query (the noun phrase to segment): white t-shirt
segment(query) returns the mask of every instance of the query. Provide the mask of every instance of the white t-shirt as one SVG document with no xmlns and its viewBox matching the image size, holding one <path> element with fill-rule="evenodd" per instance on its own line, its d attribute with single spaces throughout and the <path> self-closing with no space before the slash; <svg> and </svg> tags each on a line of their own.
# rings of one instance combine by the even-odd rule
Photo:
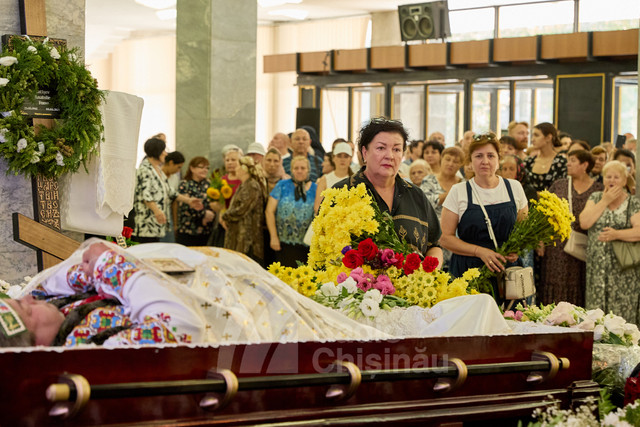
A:
<svg viewBox="0 0 640 427">
<path fill-rule="evenodd" d="M 473 203 L 477 204 L 481 203 L 485 206 L 493 205 L 510 201 L 509 195 L 503 177 L 499 177 L 499 185 L 489 190 L 476 185 L 474 177 L 469 181 L 472 188 Z M 452 186 L 450 191 L 443 204 L 443 207 L 458 215 L 460 219 L 468 207 L 466 182 L 462 182 Z M 528 206 L 527 199 L 522 186 L 518 180 L 508 179 L 518 211 Z M 479 195 L 480 201 L 476 200 Z M 475 194 L 473 191 L 475 187 Z"/>
</svg>

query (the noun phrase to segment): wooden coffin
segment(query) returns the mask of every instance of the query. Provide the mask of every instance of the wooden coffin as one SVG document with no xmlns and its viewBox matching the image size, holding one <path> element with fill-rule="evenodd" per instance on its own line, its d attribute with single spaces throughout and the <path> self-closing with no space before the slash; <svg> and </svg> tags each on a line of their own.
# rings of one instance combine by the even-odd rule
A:
<svg viewBox="0 0 640 427">
<path fill-rule="evenodd" d="M 3 368 L 3 385 L 0 400 L 0 425 L 93 425 L 141 423 L 184 423 L 190 425 L 218 425 L 302 422 L 306 420 L 328 424 L 363 424 L 375 421 L 392 423 L 407 422 L 434 425 L 475 420 L 491 420 L 494 425 L 530 416 L 533 410 L 556 401 L 566 408 L 579 403 L 587 396 L 597 394 L 598 386 L 591 381 L 592 334 L 585 331 L 553 334 L 405 339 L 393 341 L 278 343 L 208 347 L 151 347 L 132 349 L 6 349 L 0 352 L 0 363 Z M 231 370 L 237 379 L 237 393 L 233 393 L 233 375 L 208 374 L 208 370 Z M 346 368 L 331 366 L 334 360 L 353 362 L 359 370 L 348 364 Z M 78 395 L 88 399 L 85 405 L 73 403 Z M 88 387 L 77 378 L 64 373 L 85 377 Z M 56 395 L 62 402 L 54 403 L 46 398 Z M 65 402 L 65 391 L 71 396 Z"/>
</svg>

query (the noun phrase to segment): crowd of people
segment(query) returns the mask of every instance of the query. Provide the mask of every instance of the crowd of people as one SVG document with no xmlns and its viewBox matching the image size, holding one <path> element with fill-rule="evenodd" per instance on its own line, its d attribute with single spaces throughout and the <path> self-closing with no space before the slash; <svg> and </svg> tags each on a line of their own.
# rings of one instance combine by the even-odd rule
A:
<svg viewBox="0 0 640 427">
<path fill-rule="evenodd" d="M 594 146 L 558 131 L 552 123 L 539 123 L 531 128 L 527 122 L 512 122 L 499 139 L 493 132 L 479 135 L 467 130 L 460 141 L 448 143 L 440 132 L 432 133 L 426 141 L 410 139 L 401 122 L 379 118 L 364 124 L 356 144 L 339 137 L 326 152 L 313 128 L 307 127 L 275 134 L 266 148 L 257 142 L 249 145 L 246 154 L 234 144 L 223 147 L 224 179 L 233 190 L 224 204 L 206 197 L 211 173 L 208 160 L 202 156 L 191 159 L 182 180 L 175 180 L 186 159 L 178 152 L 166 154 L 164 142 L 156 136 L 145 143 L 146 158 L 140 166 L 135 201 L 134 240 L 144 242 L 172 239 L 187 246 L 220 246 L 246 254 L 264 266 L 276 261 L 294 267 L 307 261 L 310 225 L 322 200 L 322 193 L 327 187 L 365 184 L 383 211 L 388 211 L 395 220 L 397 233 L 423 255 L 430 254 L 440 259 L 441 267 L 457 277 L 471 267 L 485 266 L 496 273 L 511 265 L 535 266 L 538 303 L 567 301 L 583 307 L 615 311 L 634 323 L 640 312 L 638 269 L 621 270 L 607 242 L 615 240 L 640 241 L 640 203 L 635 197 L 635 138 L 629 134 L 624 147 L 614 148 L 608 141 Z M 586 262 L 564 252 L 564 242 L 519 257 L 515 254 L 500 255 L 495 249 L 506 240 L 516 222 L 526 216 L 530 200 L 545 189 L 569 200 L 575 219 L 572 230 L 588 235 L 588 254 Z"/>
</svg>

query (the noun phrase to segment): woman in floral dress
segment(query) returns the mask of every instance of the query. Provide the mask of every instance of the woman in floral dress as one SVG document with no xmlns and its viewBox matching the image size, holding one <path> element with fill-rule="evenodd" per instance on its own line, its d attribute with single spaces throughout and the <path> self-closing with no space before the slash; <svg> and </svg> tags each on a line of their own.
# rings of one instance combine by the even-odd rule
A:
<svg viewBox="0 0 640 427">
<path fill-rule="evenodd" d="M 580 217 L 580 226 L 588 231 L 586 281 L 586 309 L 600 308 L 606 313 L 611 312 L 624 318 L 629 322 L 636 324 L 640 319 L 640 268 L 621 269 L 611 247 L 611 241 L 619 240 L 632 242 L 640 240 L 640 201 L 625 190 L 627 178 L 626 166 L 618 161 L 611 161 L 604 166 L 603 173 L 604 191 L 592 193 Z"/>
<path fill-rule="evenodd" d="M 585 306 L 585 296 L 586 266 L 585 262 L 564 252 L 565 242 L 558 242 L 556 246 L 549 246 L 544 248 L 542 280 L 538 283 L 537 290 L 538 302 L 545 304 L 556 302 L 566 301 L 581 307 Z M 571 206 L 573 215 L 578 218 L 592 193 L 603 190 L 603 185 L 591 178 L 589 174 L 595 162 L 590 152 L 585 150 L 569 151 L 567 167 L 568 174 L 571 179 L 565 178 L 558 180 L 551 185 L 549 191 L 564 199 L 568 199 L 569 182 L 571 182 L 572 200 Z M 572 225 L 573 232 L 587 233 L 580 228 L 578 219 Z"/>
<path fill-rule="evenodd" d="M 562 146 L 557 136 L 557 129 L 550 123 L 544 122 L 536 125 L 533 130 L 531 139 L 533 148 L 539 154 L 529 157 L 525 161 L 525 165 L 528 175 L 528 183 L 532 185 L 536 191 L 548 190 L 552 183 L 561 178 L 565 178 L 567 174 L 566 166 L 567 162 L 566 158 L 556 152 L 556 148 Z"/>
<path fill-rule="evenodd" d="M 178 216 L 176 238 L 176 242 L 188 246 L 206 246 L 212 227 L 212 222 L 214 218 L 214 214 L 208 205 L 206 210 L 197 211 L 191 208 L 187 205 L 181 203 L 178 207 Z M 206 191 L 209 186 L 208 176 L 210 163 L 205 157 L 198 156 L 193 158 L 189 164 L 188 170 L 180 184 L 178 191 L 179 193 L 206 201 L 207 199 Z"/>
</svg>

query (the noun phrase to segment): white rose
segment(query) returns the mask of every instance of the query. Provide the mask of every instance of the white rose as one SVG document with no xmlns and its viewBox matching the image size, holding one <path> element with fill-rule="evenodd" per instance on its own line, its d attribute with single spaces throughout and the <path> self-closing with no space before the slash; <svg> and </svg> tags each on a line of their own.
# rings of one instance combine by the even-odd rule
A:
<svg viewBox="0 0 640 427">
<path fill-rule="evenodd" d="M 0 143 L 2 143 L 6 142 L 6 133 L 8 133 L 8 129 L 2 128 L 4 129 L 0 129 Z"/>
<path fill-rule="evenodd" d="M 19 152 L 20 152 L 27 147 L 27 142 L 25 138 L 18 139 L 16 151 Z"/>
<path fill-rule="evenodd" d="M 379 303 L 376 303 L 375 300 L 369 298 L 365 298 L 360 304 L 360 308 L 362 312 L 365 316 L 377 316 L 380 310 Z"/>
<path fill-rule="evenodd" d="M 577 326 L 578 329 L 590 331 L 594 330 L 595 326 L 596 326 L 594 321 L 590 319 L 586 319 L 578 325 Z"/>
<path fill-rule="evenodd" d="M 342 288 L 346 288 L 348 292 L 348 293 L 352 294 L 356 292 L 358 288 L 357 287 L 357 283 L 353 278 L 349 277 L 339 285 L 339 291 L 343 290 L 342 289 Z"/>
<path fill-rule="evenodd" d="M 27 49 L 27 51 L 34 53 L 38 52 L 37 51 L 36 47 L 32 46 L 28 46 Z"/>
<path fill-rule="evenodd" d="M 605 329 L 604 325 L 597 325 L 594 329 L 594 341 L 600 341 L 605 331 Z"/>
<path fill-rule="evenodd" d="M 321 293 L 326 296 L 338 296 L 339 294 L 338 288 L 336 286 L 333 282 L 329 282 L 323 284 L 320 289 Z"/>
<path fill-rule="evenodd" d="M 624 325 L 626 322 L 622 317 L 618 316 L 613 316 L 611 317 L 607 316 L 604 320 L 604 327 L 612 333 L 617 335 L 621 337 L 624 335 Z"/>
<path fill-rule="evenodd" d="M 5 78 L 0 78 L 0 87 L 6 86 L 9 82 L 9 79 Z"/>
<path fill-rule="evenodd" d="M 566 322 L 568 325 L 572 325 L 576 324 L 575 317 L 574 319 L 573 313 L 575 306 L 567 302 L 560 302 L 547 317 L 545 320 L 546 323 L 552 325 L 559 325 Z"/>
<path fill-rule="evenodd" d="M 55 157 L 57 165 L 60 166 L 64 166 L 64 160 L 63 155 L 59 152 L 58 152 Z"/>
<path fill-rule="evenodd" d="M 56 59 L 60 59 L 61 56 L 55 47 L 52 47 L 50 50 L 50 54 L 52 58 L 58 60 Z"/>
<path fill-rule="evenodd" d="M 5 66 L 10 66 L 18 62 L 17 58 L 12 56 L 6 56 L 4 57 L 0 57 L 0 65 Z"/>
<path fill-rule="evenodd" d="M 592 320 L 595 322 L 599 321 L 604 315 L 604 314 L 603 310 L 599 309 L 596 309 L 590 310 L 586 312 L 586 319 Z"/>
<path fill-rule="evenodd" d="M 378 304 L 382 301 L 383 297 L 380 291 L 376 289 L 371 289 L 365 293 L 364 298 L 365 299 L 369 299 L 374 301 Z"/>
</svg>

